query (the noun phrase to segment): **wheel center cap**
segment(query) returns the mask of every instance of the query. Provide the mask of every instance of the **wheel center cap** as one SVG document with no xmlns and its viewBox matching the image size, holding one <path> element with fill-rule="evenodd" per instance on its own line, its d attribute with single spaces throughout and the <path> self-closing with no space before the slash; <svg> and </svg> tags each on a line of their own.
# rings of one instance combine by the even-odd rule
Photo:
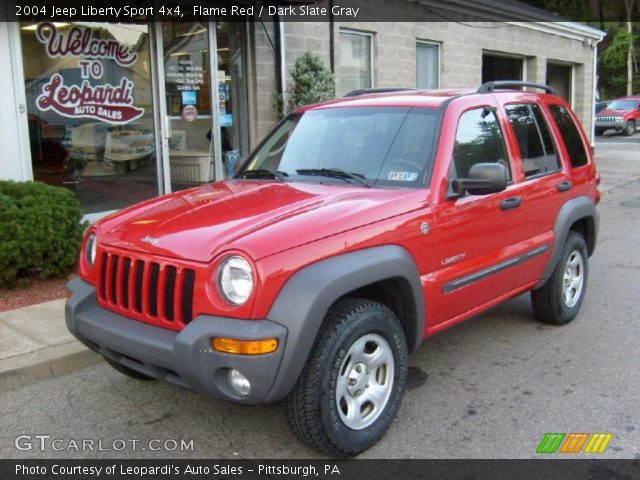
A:
<svg viewBox="0 0 640 480">
<path fill-rule="evenodd" d="M 361 363 L 357 363 L 357 364 L 353 366 L 348 376 L 348 382 L 347 389 L 350 395 L 357 396 L 361 394 L 367 386 L 368 382 L 368 373 L 365 365 Z"/>
</svg>

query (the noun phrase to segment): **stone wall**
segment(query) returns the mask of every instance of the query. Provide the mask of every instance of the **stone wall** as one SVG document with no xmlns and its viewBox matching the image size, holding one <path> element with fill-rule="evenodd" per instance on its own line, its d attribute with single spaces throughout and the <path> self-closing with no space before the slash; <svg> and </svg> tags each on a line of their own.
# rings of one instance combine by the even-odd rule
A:
<svg viewBox="0 0 640 480">
<path fill-rule="evenodd" d="M 546 61 L 562 62 L 573 65 L 573 107 L 589 133 L 591 128 L 593 91 L 593 48 L 581 39 L 549 33 L 543 25 L 534 23 L 510 24 L 499 22 L 470 23 L 442 22 L 359 22 L 349 23 L 335 22 L 334 27 L 335 40 L 334 51 L 336 79 L 336 92 L 340 91 L 339 71 L 340 67 L 339 32 L 344 29 L 372 33 L 374 53 L 374 87 L 413 87 L 416 82 L 416 42 L 422 40 L 440 44 L 440 88 L 472 88 L 480 85 L 482 76 L 482 56 L 484 52 L 518 56 L 524 60 L 524 79 L 546 84 Z M 258 118 L 257 136 L 261 138 L 278 119 L 270 98 L 275 91 L 275 56 L 259 25 L 255 23 L 256 39 Z M 305 51 L 311 51 L 320 55 L 328 66 L 330 62 L 330 24 L 326 22 L 290 22 L 284 24 L 287 73 L 291 69 L 296 58 Z"/>
</svg>

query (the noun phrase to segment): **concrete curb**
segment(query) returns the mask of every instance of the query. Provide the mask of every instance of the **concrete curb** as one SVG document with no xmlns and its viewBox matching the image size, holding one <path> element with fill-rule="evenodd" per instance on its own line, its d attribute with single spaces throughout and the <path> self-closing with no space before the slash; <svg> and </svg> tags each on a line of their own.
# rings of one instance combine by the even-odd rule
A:
<svg viewBox="0 0 640 480">
<path fill-rule="evenodd" d="M 12 390 L 50 378 L 54 378 L 99 363 L 102 357 L 94 353 L 81 343 L 67 330 L 65 318 L 65 298 L 50 301 L 0 313 L 0 390 L 5 391 Z"/>
<path fill-rule="evenodd" d="M 34 351 L 29 353 L 0 360 L 0 391 L 7 391 L 16 389 L 44 380 L 67 374 L 103 362 L 103 357 L 90 350 L 78 341 L 68 343 Z"/>
</svg>

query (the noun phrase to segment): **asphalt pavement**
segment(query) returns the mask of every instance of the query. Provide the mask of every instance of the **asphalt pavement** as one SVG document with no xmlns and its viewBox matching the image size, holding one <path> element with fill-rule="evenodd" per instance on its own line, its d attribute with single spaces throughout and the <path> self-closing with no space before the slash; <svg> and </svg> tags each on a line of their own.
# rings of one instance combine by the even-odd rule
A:
<svg viewBox="0 0 640 480">
<path fill-rule="evenodd" d="M 583 456 L 605 458 L 640 458 L 640 287 L 640 249 L 640 132 L 633 137 L 599 137 L 595 151 L 602 178 L 601 226 L 596 253 L 591 259 L 587 294 L 579 317 L 564 328 L 540 324 L 534 319 L 527 294 L 427 340 L 410 358 L 409 385 L 397 419 L 380 443 L 360 456 L 364 458 L 534 458 L 536 449 L 546 432 L 609 432 L 614 435 L 604 454 Z M 288 427 L 283 404 L 243 408 L 162 383 L 134 381 L 102 363 L 64 375 L 0 392 L 0 458 L 321 458 L 314 452 L 298 444 Z M 82 451 L 82 441 L 93 441 L 93 451 Z"/>
</svg>

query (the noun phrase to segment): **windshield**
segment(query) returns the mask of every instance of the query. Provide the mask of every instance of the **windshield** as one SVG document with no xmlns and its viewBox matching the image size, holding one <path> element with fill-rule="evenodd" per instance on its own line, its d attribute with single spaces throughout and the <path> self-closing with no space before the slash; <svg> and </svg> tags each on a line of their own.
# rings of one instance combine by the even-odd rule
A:
<svg viewBox="0 0 640 480">
<path fill-rule="evenodd" d="M 254 178 L 251 172 L 256 173 L 255 178 L 276 179 L 288 181 L 339 182 L 357 185 L 404 187 L 418 187 L 424 185 L 432 163 L 440 115 L 439 110 L 430 108 L 392 107 L 339 107 L 308 111 L 301 114 L 292 114 L 277 127 L 248 160 L 236 178 Z"/>
<path fill-rule="evenodd" d="M 610 103 L 607 107 L 608 110 L 628 110 L 626 111 L 634 110 L 638 108 L 638 102 L 631 100 L 617 100 Z"/>
</svg>

